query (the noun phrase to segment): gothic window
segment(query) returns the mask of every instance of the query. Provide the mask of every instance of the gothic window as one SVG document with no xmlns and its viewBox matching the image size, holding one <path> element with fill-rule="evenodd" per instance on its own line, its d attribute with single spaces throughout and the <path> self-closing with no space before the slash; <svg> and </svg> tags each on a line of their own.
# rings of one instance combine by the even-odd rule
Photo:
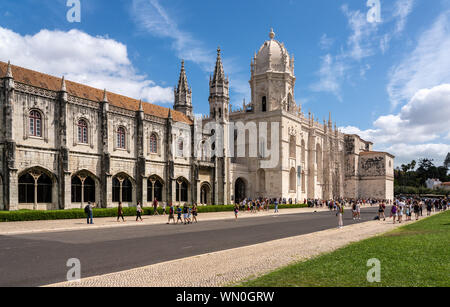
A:
<svg viewBox="0 0 450 307">
<path fill-rule="evenodd" d="M 82 119 L 78 121 L 78 142 L 84 144 L 88 144 L 88 126 L 86 121 Z"/>
<path fill-rule="evenodd" d="M 147 201 L 151 202 L 155 199 L 156 199 L 160 202 L 162 201 L 163 189 L 163 185 L 160 179 L 155 176 L 154 178 L 150 178 L 148 181 L 147 186 Z"/>
<path fill-rule="evenodd" d="M 294 136 L 290 136 L 289 151 L 289 157 L 292 159 L 296 159 L 296 137 Z"/>
<path fill-rule="evenodd" d="M 29 117 L 29 123 L 30 135 L 36 137 L 42 137 L 42 118 L 41 113 L 35 110 L 34 110 L 30 112 Z"/>
<path fill-rule="evenodd" d="M 132 184 L 128 177 L 123 181 L 122 186 L 122 201 L 125 202 L 132 202 Z"/>
<path fill-rule="evenodd" d="M 317 178 L 318 182 L 322 183 L 323 177 L 323 159 L 321 146 L 318 143 L 316 146 L 316 156 L 317 174 Z"/>
<path fill-rule="evenodd" d="M 74 203 L 81 203 L 82 187 L 82 183 L 79 177 L 78 176 L 74 176 L 72 179 L 71 188 L 71 195 L 72 193 L 71 201 Z"/>
<path fill-rule="evenodd" d="M 117 147 L 120 149 L 126 149 L 126 133 L 125 128 L 121 127 L 119 127 L 117 131 Z"/>
<path fill-rule="evenodd" d="M 295 168 L 293 168 L 290 170 L 289 183 L 289 187 L 290 191 L 295 191 L 296 189 L 296 172 Z"/>
<path fill-rule="evenodd" d="M 179 180 L 178 180 L 176 184 L 176 201 L 179 202 L 187 202 L 188 200 L 188 183 L 183 179 Z"/>
<path fill-rule="evenodd" d="M 158 141 L 157 135 L 153 133 L 150 138 L 150 153 L 155 154 L 158 152 L 158 148 L 157 139 Z"/>
<path fill-rule="evenodd" d="M 184 143 L 182 139 L 179 139 L 178 144 L 178 155 L 179 157 L 183 157 L 184 155 Z"/>
<path fill-rule="evenodd" d="M 118 177 L 114 177 L 112 181 L 112 201 L 115 202 L 119 202 L 120 200 L 120 181 L 116 178 Z"/>
<path fill-rule="evenodd" d="M 84 184 L 84 202 L 94 202 L 96 201 L 95 194 L 95 181 L 89 176 L 85 179 Z"/>
<path fill-rule="evenodd" d="M 112 183 L 112 190 L 113 202 L 132 202 L 132 197 L 133 189 L 131 181 L 129 178 L 127 178 L 119 180 L 119 178 L 118 177 L 114 177 Z"/>
<path fill-rule="evenodd" d="M 302 147 L 301 150 L 302 150 L 301 157 L 302 163 L 305 163 L 306 159 L 306 149 L 305 145 L 306 147 L 304 140 L 302 140 L 301 147 Z"/>
<path fill-rule="evenodd" d="M 28 173 L 26 173 L 19 178 L 19 203 L 34 203 L 34 197 L 35 181 L 33 177 Z"/>
<path fill-rule="evenodd" d="M 262 99 L 262 112 L 266 112 L 267 110 L 267 99 L 265 95 Z"/>
</svg>

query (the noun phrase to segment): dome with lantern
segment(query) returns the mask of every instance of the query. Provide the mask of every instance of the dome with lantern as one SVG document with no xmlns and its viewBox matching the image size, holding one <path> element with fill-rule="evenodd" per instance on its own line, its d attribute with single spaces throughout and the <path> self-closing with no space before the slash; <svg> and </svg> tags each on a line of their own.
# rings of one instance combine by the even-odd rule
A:
<svg viewBox="0 0 450 307">
<path fill-rule="evenodd" d="M 269 35 L 270 40 L 266 41 L 261 47 L 258 52 L 255 56 L 252 62 L 252 70 L 254 74 L 262 74 L 268 72 L 277 72 L 294 74 L 294 58 L 290 56 L 283 43 L 280 42 L 274 39 L 275 35 L 273 28 Z"/>
</svg>

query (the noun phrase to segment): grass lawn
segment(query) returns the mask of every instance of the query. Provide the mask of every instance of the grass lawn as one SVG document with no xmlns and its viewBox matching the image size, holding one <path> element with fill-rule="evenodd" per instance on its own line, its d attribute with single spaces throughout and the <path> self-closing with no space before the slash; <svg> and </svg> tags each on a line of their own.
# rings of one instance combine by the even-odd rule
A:
<svg viewBox="0 0 450 307">
<path fill-rule="evenodd" d="M 307 261 L 291 265 L 254 280 L 243 283 L 242 286 L 251 287 L 327 287 L 331 286 L 350 287 L 365 287 L 369 286 L 392 287 L 450 287 L 450 211 L 446 212 L 400 228 L 386 234 L 355 243 L 338 250 Z M 372 258 L 378 258 L 381 262 L 381 283 L 369 283 L 366 278 L 367 272 L 372 268 L 367 266 L 367 261 Z"/>
</svg>

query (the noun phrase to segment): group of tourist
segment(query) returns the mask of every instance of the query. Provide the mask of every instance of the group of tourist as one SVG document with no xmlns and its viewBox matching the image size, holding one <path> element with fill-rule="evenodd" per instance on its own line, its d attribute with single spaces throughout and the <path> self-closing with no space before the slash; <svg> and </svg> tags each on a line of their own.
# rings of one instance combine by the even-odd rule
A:
<svg viewBox="0 0 450 307">
<path fill-rule="evenodd" d="M 373 206 L 378 204 L 378 219 L 386 222 L 386 214 L 387 206 L 392 205 L 390 209 L 390 216 L 393 220 L 393 223 L 407 221 L 411 221 L 413 214 L 417 221 L 423 215 L 423 211 L 426 207 L 428 217 L 433 211 L 438 212 L 447 210 L 450 205 L 447 198 L 436 199 L 426 198 L 402 197 L 394 200 L 364 199 L 354 199 L 340 198 L 333 200 L 305 199 L 305 203 L 311 208 L 327 208 L 331 211 L 335 211 L 338 218 L 338 227 L 343 228 L 343 216 L 345 207 L 351 207 L 352 215 L 353 220 L 361 220 L 361 207 L 367 205 Z M 275 214 L 279 212 L 279 205 L 289 203 L 286 199 L 280 198 L 260 198 L 256 199 L 245 199 L 235 205 L 233 210 L 236 221 L 240 211 L 249 213 L 268 212 L 272 206 Z M 167 204 L 163 203 L 161 211 L 163 215 L 168 215 L 168 220 L 167 224 L 189 224 L 198 223 L 198 208 L 197 204 L 190 206 L 187 204 L 174 206 L 171 202 L 167 211 Z M 93 203 L 89 202 L 85 209 L 88 224 L 93 224 L 93 209 L 97 206 Z M 136 222 L 143 221 L 142 216 L 144 212 L 143 207 L 139 201 L 136 207 Z M 117 211 L 117 221 L 125 221 L 123 206 L 120 201 Z M 153 204 L 153 215 L 158 215 L 159 204 L 156 198 Z"/>
<path fill-rule="evenodd" d="M 393 220 L 394 225 L 397 222 L 401 224 L 405 215 L 405 221 L 411 221 L 413 213 L 414 213 L 415 220 L 419 220 L 423 215 L 424 206 L 427 211 L 427 216 L 429 216 L 434 212 L 447 211 L 449 204 L 448 199 L 444 198 L 439 199 L 423 198 L 409 198 L 403 197 L 395 200 L 391 208 L 390 216 Z M 380 220 L 382 215 L 385 221 L 384 210 L 380 209 Z"/>
</svg>

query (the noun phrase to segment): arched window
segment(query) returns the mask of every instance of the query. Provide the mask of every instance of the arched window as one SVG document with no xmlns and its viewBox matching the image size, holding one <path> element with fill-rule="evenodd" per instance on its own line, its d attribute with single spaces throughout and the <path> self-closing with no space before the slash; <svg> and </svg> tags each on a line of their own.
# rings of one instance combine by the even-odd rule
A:
<svg viewBox="0 0 450 307">
<path fill-rule="evenodd" d="M 262 112 L 266 112 L 267 110 L 267 99 L 265 95 L 262 99 Z"/>
<path fill-rule="evenodd" d="M 72 179 L 71 186 L 71 201 L 74 203 L 81 203 L 82 187 L 82 183 L 79 177 L 78 176 L 74 176 Z"/>
<path fill-rule="evenodd" d="M 295 168 L 292 168 L 290 172 L 290 177 L 288 178 L 290 178 L 289 182 L 290 182 L 289 186 L 290 191 L 295 191 L 296 189 L 296 172 Z"/>
<path fill-rule="evenodd" d="M 163 185 L 160 179 L 155 176 L 149 179 L 147 185 L 147 201 L 151 202 L 155 199 L 157 199 L 159 203 L 160 202 L 162 201 L 163 191 Z"/>
<path fill-rule="evenodd" d="M 317 179 L 319 183 L 322 183 L 323 173 L 323 161 L 322 150 L 320 144 L 317 144 L 316 147 L 316 156 L 317 174 Z"/>
<path fill-rule="evenodd" d="M 41 113 L 35 110 L 34 110 L 30 112 L 29 117 L 29 123 L 30 135 L 36 137 L 42 137 L 42 118 Z"/>
<path fill-rule="evenodd" d="M 292 159 L 296 159 L 296 137 L 294 136 L 290 136 L 289 151 L 289 157 Z"/>
<path fill-rule="evenodd" d="M 133 188 L 131 181 L 129 178 L 121 179 L 123 178 L 114 177 L 112 183 L 112 190 L 113 202 L 132 202 Z"/>
<path fill-rule="evenodd" d="M 305 163 L 306 159 L 306 147 L 305 142 L 303 139 L 301 145 L 302 149 L 301 147 L 302 152 L 301 154 L 302 158 L 301 156 L 302 163 Z"/>
<path fill-rule="evenodd" d="M 178 142 L 178 146 L 177 151 L 178 157 L 184 157 L 184 143 L 182 138 L 180 138 Z"/>
<path fill-rule="evenodd" d="M 132 184 L 128 177 L 123 181 L 122 186 L 122 201 L 125 202 L 132 202 Z"/>
<path fill-rule="evenodd" d="M 37 203 L 51 203 L 52 201 L 52 182 L 51 178 L 44 173 L 39 176 L 39 178 L 37 182 Z"/>
<path fill-rule="evenodd" d="M 95 181 L 89 176 L 85 179 L 84 184 L 84 202 L 96 202 L 95 191 Z"/>
<path fill-rule="evenodd" d="M 121 127 L 119 127 L 117 131 L 117 147 L 121 149 L 126 149 L 126 133 L 125 128 Z"/>
<path fill-rule="evenodd" d="M 156 134 L 152 134 L 150 138 L 150 153 L 155 154 L 158 152 L 158 145 L 157 143 L 158 139 Z"/>
<path fill-rule="evenodd" d="M 116 178 L 118 177 L 114 177 L 112 181 L 112 201 L 115 202 L 119 202 L 120 200 L 120 181 Z"/>
<path fill-rule="evenodd" d="M 84 144 L 88 144 L 88 126 L 86 121 L 82 119 L 78 121 L 78 142 Z"/>
<path fill-rule="evenodd" d="M 266 177 L 264 168 L 257 171 L 258 187 L 259 192 L 265 196 L 264 194 L 266 191 Z"/>
<path fill-rule="evenodd" d="M 33 177 L 28 173 L 26 173 L 19 178 L 19 203 L 23 203 L 28 204 L 34 203 L 34 197 L 35 181 Z"/>
<path fill-rule="evenodd" d="M 187 202 L 188 200 L 188 184 L 185 180 L 181 179 L 179 180 L 177 180 L 176 191 L 176 201 L 179 202 Z"/>
</svg>

